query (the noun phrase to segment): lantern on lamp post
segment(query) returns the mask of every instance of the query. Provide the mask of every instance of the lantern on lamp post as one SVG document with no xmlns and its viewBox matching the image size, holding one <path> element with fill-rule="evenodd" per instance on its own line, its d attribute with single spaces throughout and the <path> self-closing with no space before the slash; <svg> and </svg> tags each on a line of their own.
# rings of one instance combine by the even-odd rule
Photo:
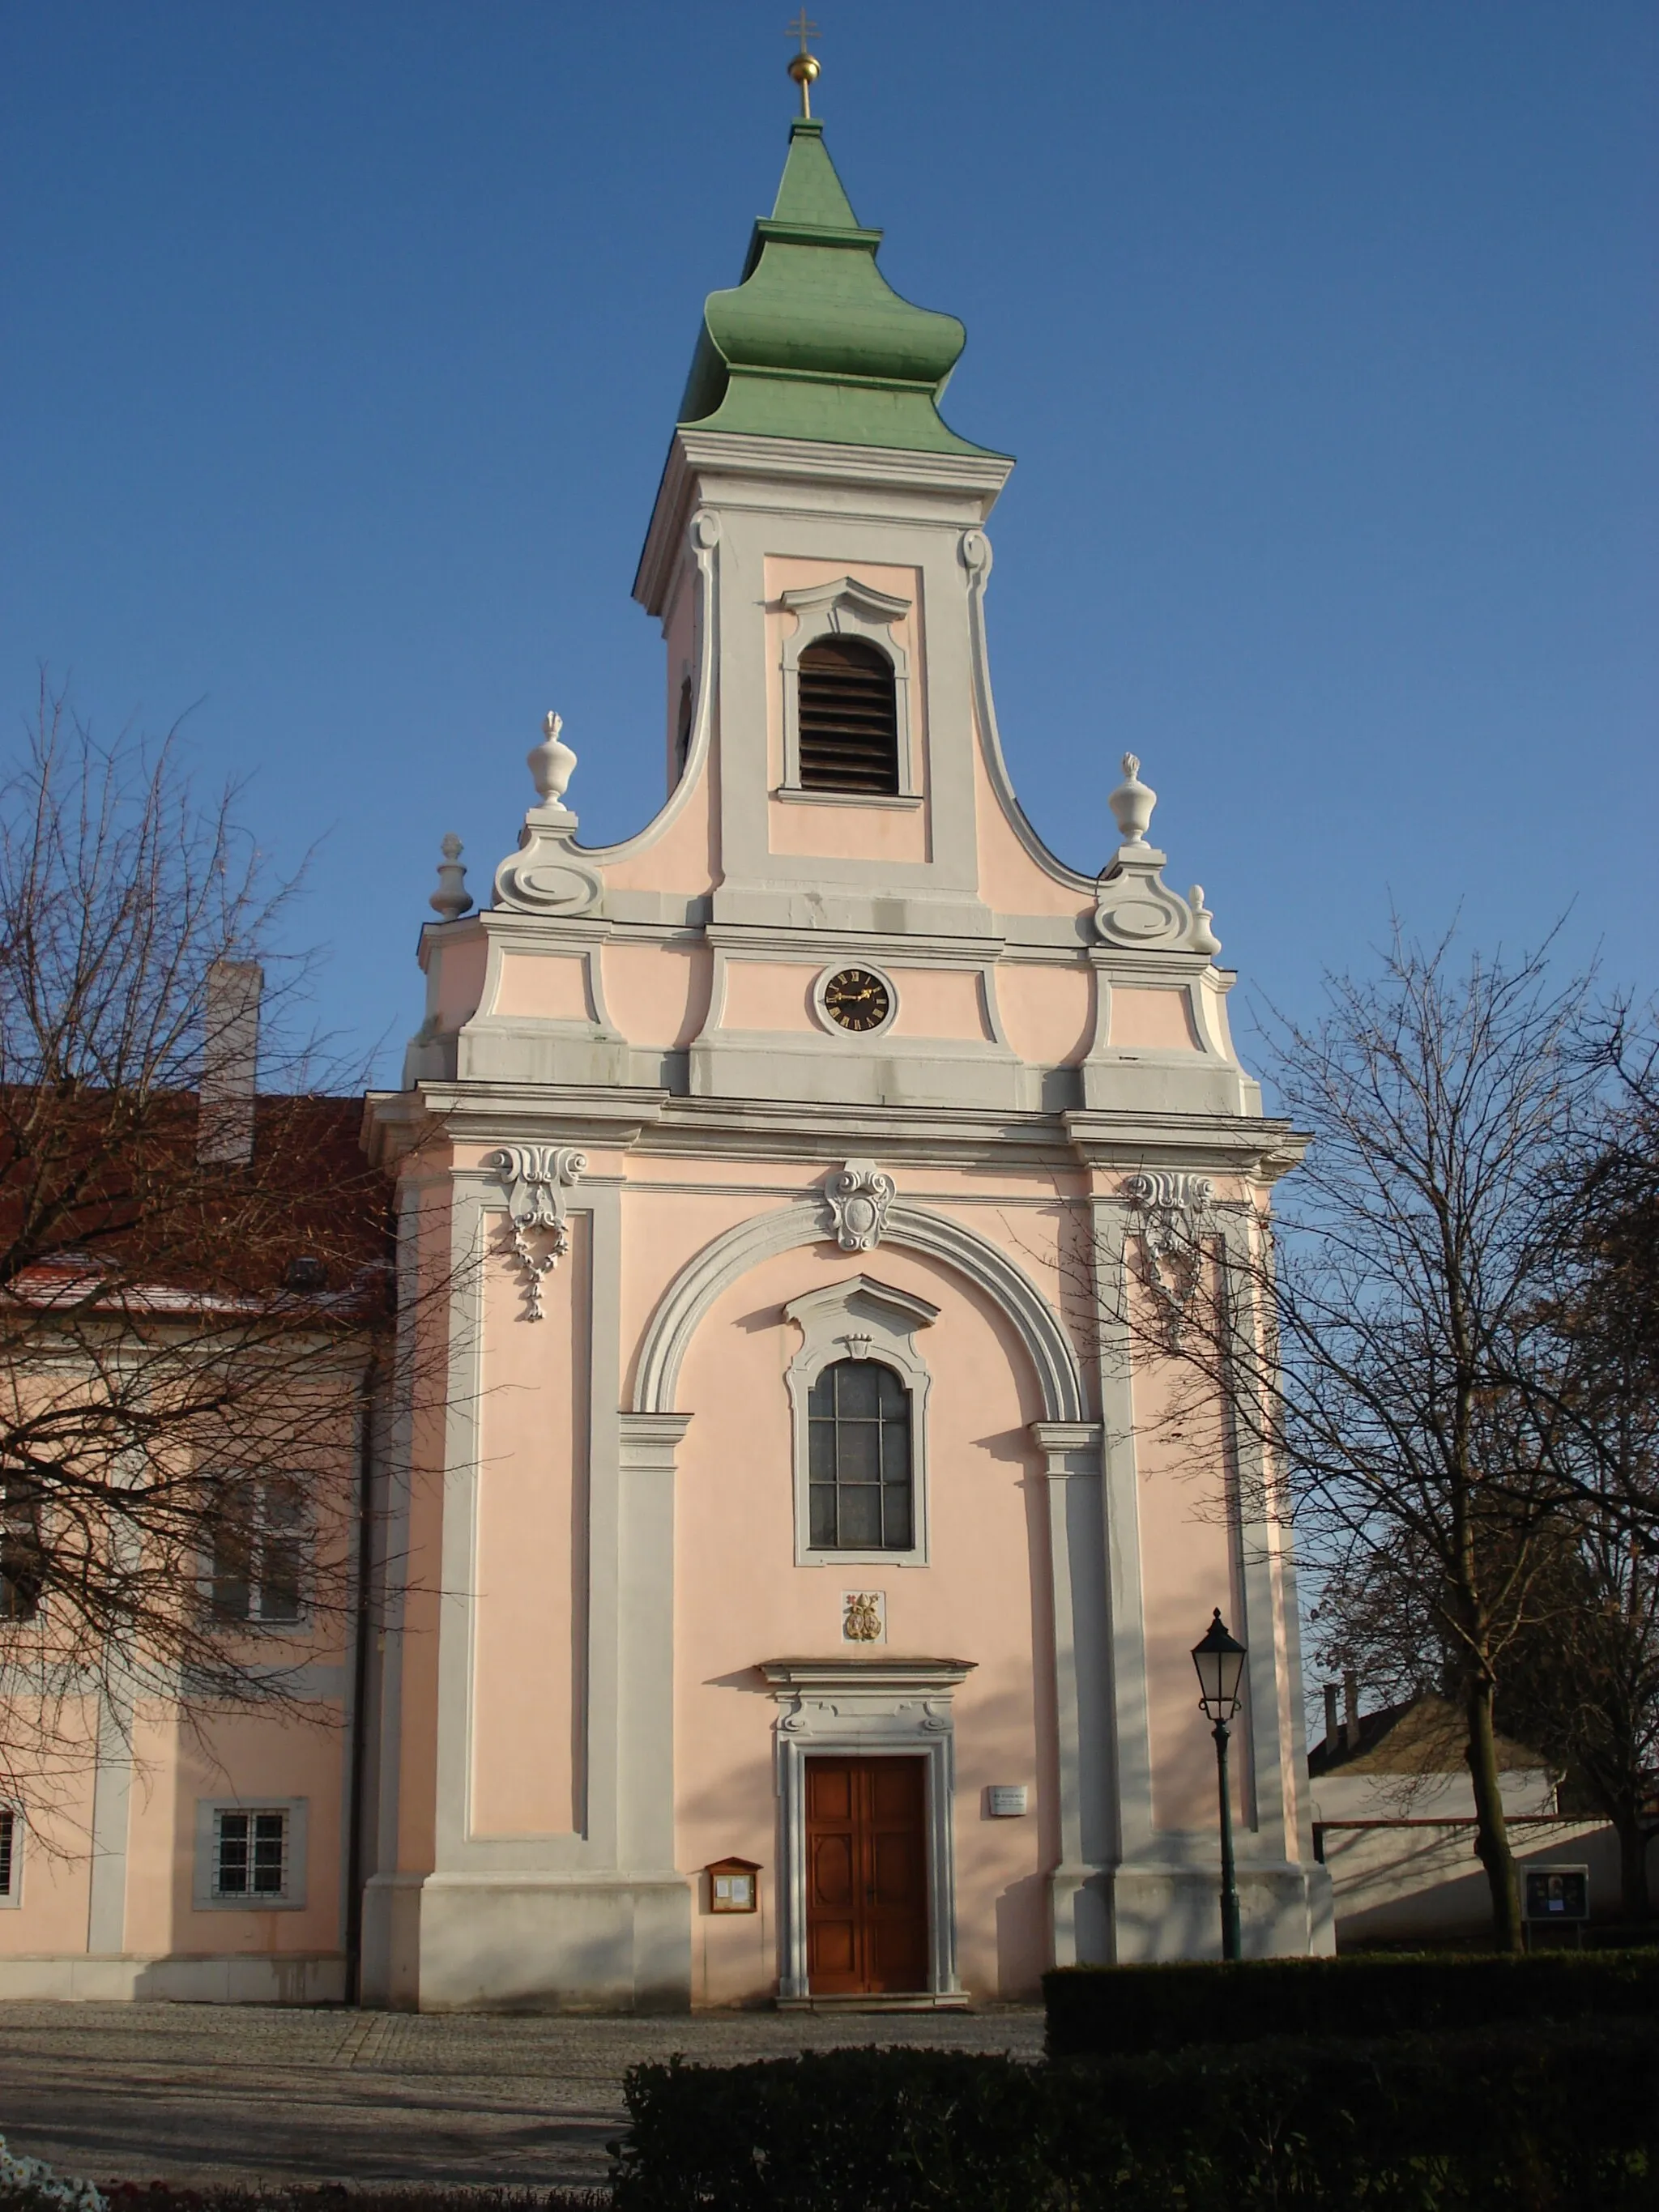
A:
<svg viewBox="0 0 1659 2212">
<path fill-rule="evenodd" d="M 1239 1904 L 1234 1860 L 1232 1815 L 1229 1782 L 1229 1723 L 1237 1713 L 1247 1649 L 1230 1635 L 1217 1607 L 1209 1630 L 1191 1653 L 1200 1684 L 1200 1708 L 1212 1722 L 1218 1766 L 1221 1851 L 1220 1905 L 1223 1958 L 1230 1961 L 1241 1958 Z"/>
</svg>

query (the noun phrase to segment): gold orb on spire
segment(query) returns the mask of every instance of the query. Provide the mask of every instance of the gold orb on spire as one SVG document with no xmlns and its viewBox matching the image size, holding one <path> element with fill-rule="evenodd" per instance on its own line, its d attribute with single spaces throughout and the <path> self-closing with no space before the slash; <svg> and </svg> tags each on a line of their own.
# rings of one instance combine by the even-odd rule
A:
<svg viewBox="0 0 1659 2212">
<path fill-rule="evenodd" d="M 809 21 L 804 4 L 797 19 L 787 27 L 788 34 L 799 39 L 799 49 L 787 63 L 787 73 L 800 88 L 803 118 L 811 118 L 810 88 L 821 74 L 821 63 L 809 50 L 808 40 L 820 34 L 817 25 Z"/>
</svg>

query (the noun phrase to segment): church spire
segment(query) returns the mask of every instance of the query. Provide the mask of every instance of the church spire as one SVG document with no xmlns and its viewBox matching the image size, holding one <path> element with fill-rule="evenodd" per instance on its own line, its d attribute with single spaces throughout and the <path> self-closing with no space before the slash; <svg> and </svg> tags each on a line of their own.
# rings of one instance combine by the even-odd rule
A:
<svg viewBox="0 0 1659 2212">
<path fill-rule="evenodd" d="M 860 226 L 823 139 L 823 120 L 805 113 L 792 125 L 789 149 L 773 213 L 756 223 L 740 284 L 710 295 L 679 417 L 682 424 L 722 431 L 939 453 L 982 453 L 945 424 L 936 405 L 965 343 L 965 328 L 957 318 L 915 307 L 892 290 L 875 264 L 882 232 Z M 805 51 L 791 58 L 792 75 L 805 64 L 817 61 Z"/>
</svg>

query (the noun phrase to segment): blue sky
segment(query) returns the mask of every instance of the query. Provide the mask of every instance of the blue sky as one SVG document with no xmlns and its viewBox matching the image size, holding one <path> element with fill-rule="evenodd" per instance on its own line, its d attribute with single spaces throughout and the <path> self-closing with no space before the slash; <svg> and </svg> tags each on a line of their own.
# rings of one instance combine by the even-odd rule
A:
<svg viewBox="0 0 1659 2212">
<path fill-rule="evenodd" d="M 1020 460 L 996 517 L 991 643 L 1004 737 L 1027 811 L 1068 862 L 1102 864 L 1120 753 L 1140 753 L 1177 884 L 1202 880 L 1244 989 L 1304 1009 L 1323 966 L 1364 963 L 1394 902 L 1425 930 L 1461 912 L 1474 942 L 1534 940 L 1569 905 L 1565 951 L 1645 991 L 1659 898 L 1654 851 L 1659 436 L 1654 416 L 1659 15 L 1649 0 L 1115 0 L 1104 5 L 820 0 L 828 140 L 860 220 L 886 228 L 882 267 L 907 296 L 963 316 L 970 337 L 945 408 L 956 428 Z M 296 935 L 330 948 L 319 1016 L 362 1046 L 384 1035 L 383 1079 L 420 1010 L 414 949 L 442 832 L 462 833 L 477 894 L 516 836 L 538 717 L 556 705 L 581 759 L 570 793 L 591 842 L 638 827 L 659 794 L 660 647 L 628 591 L 707 290 L 736 280 L 751 218 L 770 207 L 793 104 L 781 0 L 222 4 L 57 0 L 4 15 L 4 534 L 0 544 L 0 702 L 17 727 L 45 661 L 101 732 L 187 720 L 199 773 L 253 776 L 245 810 L 280 866 L 321 839 Z"/>
</svg>

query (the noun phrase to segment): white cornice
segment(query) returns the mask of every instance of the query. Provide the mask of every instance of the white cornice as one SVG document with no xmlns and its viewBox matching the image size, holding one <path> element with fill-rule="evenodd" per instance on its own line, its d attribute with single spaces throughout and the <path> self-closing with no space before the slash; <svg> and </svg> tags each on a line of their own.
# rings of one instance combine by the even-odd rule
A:
<svg viewBox="0 0 1659 2212">
<path fill-rule="evenodd" d="M 757 1670 L 775 1688 L 817 1694 L 949 1689 L 959 1685 L 977 1665 L 975 1662 L 949 1658 L 890 1656 L 884 1654 L 879 1657 L 781 1658 L 758 1662 Z"/>
<path fill-rule="evenodd" d="M 860 488 L 892 497 L 896 495 L 962 507 L 961 521 L 984 521 L 1015 465 L 1010 459 L 931 453 L 679 428 L 671 444 L 635 578 L 633 595 L 652 615 L 661 617 L 678 562 L 684 529 L 705 475 L 779 486 Z"/>
</svg>

